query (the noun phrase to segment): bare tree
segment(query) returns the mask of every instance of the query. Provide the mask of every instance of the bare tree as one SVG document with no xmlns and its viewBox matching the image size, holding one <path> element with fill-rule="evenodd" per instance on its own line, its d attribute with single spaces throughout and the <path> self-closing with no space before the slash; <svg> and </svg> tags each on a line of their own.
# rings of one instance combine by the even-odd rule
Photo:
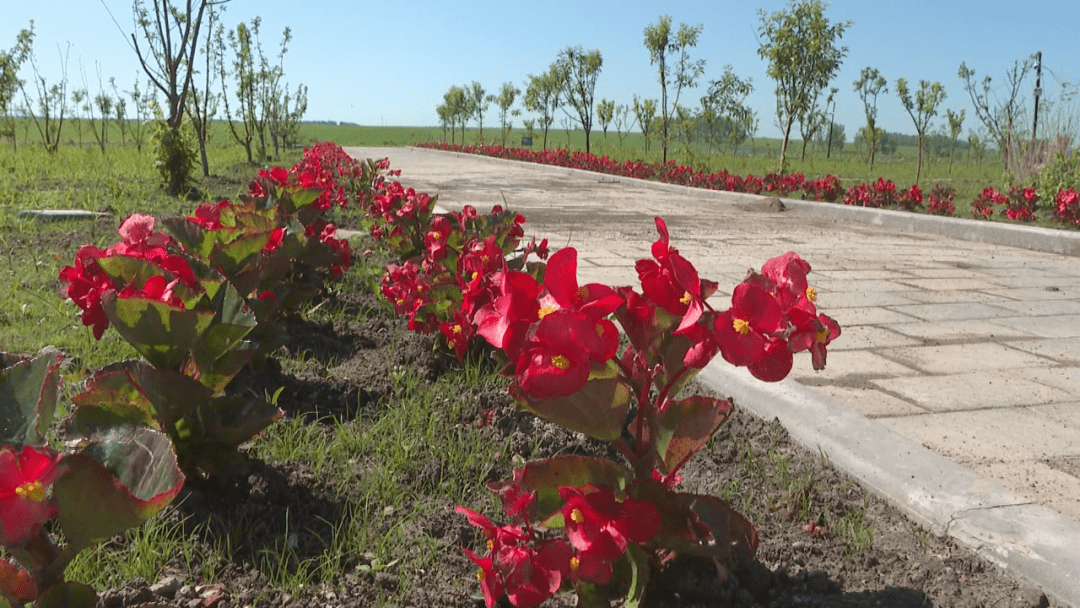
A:
<svg viewBox="0 0 1080 608">
<path fill-rule="evenodd" d="M 41 137 L 43 147 L 50 153 L 55 153 L 58 149 L 64 118 L 67 108 L 67 64 L 70 47 L 70 42 L 65 50 L 58 49 L 61 61 L 61 78 L 59 82 L 49 85 L 45 77 L 41 76 L 31 46 L 27 57 L 33 72 L 33 80 L 37 98 L 36 104 L 31 103 L 25 82 L 20 86 L 25 104 L 24 109 L 36 126 Z M 31 44 L 33 36 L 33 20 L 31 26 L 27 45 Z"/>
<path fill-rule="evenodd" d="M 205 60 L 202 72 L 203 80 L 201 88 L 193 85 L 190 98 L 186 108 L 197 138 L 203 177 L 210 176 L 206 151 L 206 145 L 209 138 L 209 125 L 217 111 L 218 95 L 212 91 L 216 78 L 220 73 L 220 64 L 223 60 L 222 53 L 222 45 L 215 43 L 222 35 L 223 26 L 218 21 L 219 13 L 225 9 L 215 4 L 207 7 L 206 20 L 206 34 L 202 48 Z"/>
<path fill-rule="evenodd" d="M 1012 68 L 1006 71 L 1006 92 L 1000 96 L 992 89 L 992 78 L 986 75 L 979 84 L 975 82 L 976 70 L 968 68 L 963 61 L 958 71 L 958 77 L 964 81 L 964 87 L 971 99 L 977 116 L 984 124 L 1002 152 L 1004 165 L 1007 171 L 1009 164 L 1009 154 L 1012 126 L 1020 116 L 1023 110 L 1023 98 L 1020 94 L 1021 84 L 1034 66 L 1034 55 L 1021 61 L 1017 60 Z"/>
<path fill-rule="evenodd" d="M 877 99 L 879 94 L 888 92 L 887 82 L 877 69 L 867 66 L 861 71 L 859 79 L 854 82 L 854 87 L 863 102 L 867 123 L 864 131 L 868 149 L 869 166 L 872 171 L 878 145 L 877 136 L 880 131 L 876 126 L 877 107 Z"/>
<path fill-rule="evenodd" d="M 16 94 L 25 83 L 17 77 L 22 65 L 27 60 L 32 52 L 33 30 L 33 20 L 29 29 L 22 29 L 17 37 L 15 46 L 10 51 L 0 51 L 0 136 L 10 136 L 12 141 L 13 153 L 17 153 L 17 139 L 15 135 L 15 116 L 14 107 Z"/>
</svg>

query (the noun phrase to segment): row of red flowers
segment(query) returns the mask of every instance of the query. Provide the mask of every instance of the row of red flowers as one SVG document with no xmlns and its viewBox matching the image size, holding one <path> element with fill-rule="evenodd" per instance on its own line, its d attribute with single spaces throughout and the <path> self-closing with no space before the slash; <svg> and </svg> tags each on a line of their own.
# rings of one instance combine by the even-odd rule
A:
<svg viewBox="0 0 1080 608">
<path fill-rule="evenodd" d="M 699 276 L 695 267 L 672 246 L 665 221 L 655 218 L 658 235 L 649 257 L 635 262 L 641 289 L 577 282 L 577 252 L 571 246 L 549 254 L 546 240 L 521 243 L 525 218 L 497 206 L 485 216 L 470 206 L 441 216 L 430 213 L 435 199 L 385 182 L 374 190 L 375 204 L 367 212 L 369 232 L 402 260 L 388 266 L 382 282 L 382 293 L 415 332 L 439 332 L 460 358 L 473 346 L 500 360 L 519 409 L 613 445 L 621 459 L 562 456 L 528 462 L 510 480 L 489 484 L 511 522 L 503 526 L 464 506 L 457 509 L 480 529 L 487 551 L 464 550 L 476 566 L 488 608 L 505 595 L 515 607 L 537 606 L 560 590 L 574 590 L 582 601 L 625 598 L 639 602 L 650 572 L 679 553 L 711 558 L 723 570 L 737 557 L 753 558 L 758 534 L 749 520 L 718 498 L 678 490 L 680 469 L 716 432 L 732 408 L 730 401 L 704 397 L 677 398 L 680 391 L 716 354 L 764 381 L 778 381 L 790 373 L 796 352 L 809 351 L 814 369 L 824 368 L 828 344 L 841 333 L 838 324 L 815 308 L 816 293 L 806 281 L 811 266 L 793 252 L 771 259 L 735 288 L 727 311 L 715 311 L 709 301 L 719 286 Z M 785 188 L 788 180 L 769 178 L 773 188 Z M 628 164 L 623 170 L 632 174 L 645 168 Z M 628 341 L 621 348 L 617 321 Z"/>
<path fill-rule="evenodd" d="M 725 169 L 710 172 L 671 162 L 616 161 L 606 156 L 599 157 L 585 152 L 570 152 L 562 149 L 534 150 L 483 144 L 465 145 L 442 142 L 421 142 L 417 147 L 476 154 L 519 161 L 567 167 L 626 177 L 651 180 L 707 189 L 754 194 L 799 195 L 801 199 L 880 208 L 893 208 L 936 215 L 954 216 L 956 212 L 953 202 L 956 194 L 953 188 L 936 184 L 927 205 L 923 205 L 923 196 L 917 184 L 906 190 L 899 190 L 892 181 L 879 177 L 876 183 L 861 183 L 849 186 L 845 189 L 837 176 L 830 174 L 818 179 L 809 179 L 802 173 L 778 174 L 771 172 L 762 177 L 749 174 L 744 177 L 731 174 Z M 1003 214 L 1008 220 L 1027 222 L 1036 219 L 1035 210 L 1038 198 L 1033 188 L 1014 188 L 1006 195 L 1002 195 L 989 186 L 972 204 L 972 218 L 986 219 L 993 215 L 993 204 L 1004 207 Z M 1080 203 L 1073 187 L 1058 192 L 1049 211 L 1056 220 L 1065 224 L 1080 226 Z"/>
</svg>

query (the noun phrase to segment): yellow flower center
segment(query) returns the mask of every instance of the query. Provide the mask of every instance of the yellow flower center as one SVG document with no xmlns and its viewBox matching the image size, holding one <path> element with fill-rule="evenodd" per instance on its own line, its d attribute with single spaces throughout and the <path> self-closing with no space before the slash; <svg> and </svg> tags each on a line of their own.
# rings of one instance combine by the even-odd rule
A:
<svg viewBox="0 0 1080 608">
<path fill-rule="evenodd" d="M 749 333 L 749 329 L 750 327 L 748 321 L 741 319 L 736 318 L 733 322 L 733 327 L 737 333 L 745 335 Z"/>
<path fill-rule="evenodd" d="M 437 240 L 441 239 L 442 235 L 437 231 L 432 230 L 434 231 L 429 231 L 428 236 L 435 240 Z"/>
<path fill-rule="evenodd" d="M 570 565 L 571 571 L 575 572 L 579 569 L 580 565 L 580 560 L 576 557 L 572 557 L 570 560 Z"/>
<path fill-rule="evenodd" d="M 554 307 L 549 306 L 545 306 L 539 309 L 538 314 L 539 319 L 542 319 L 556 310 Z"/>
<path fill-rule="evenodd" d="M 403 299 L 398 299 L 396 302 L 397 306 L 402 306 L 405 304 L 405 300 Z"/>
<path fill-rule="evenodd" d="M 450 349 L 454 349 L 456 345 L 454 340 L 449 340 L 447 343 L 448 348 Z"/>
<path fill-rule="evenodd" d="M 565 357 L 561 355 L 556 355 L 551 358 L 552 365 L 559 369 L 563 370 L 568 369 L 570 365 L 569 360 Z"/>
<path fill-rule="evenodd" d="M 486 255 L 482 255 L 481 258 L 482 263 L 487 264 L 490 258 Z"/>
<path fill-rule="evenodd" d="M 578 291 L 579 298 L 583 300 L 589 297 L 589 289 L 585 286 L 581 286 Z"/>
<path fill-rule="evenodd" d="M 462 329 L 460 325 L 454 325 L 452 330 L 454 334 L 460 334 L 462 333 Z"/>
<path fill-rule="evenodd" d="M 494 547 L 494 543 L 493 540 L 489 539 L 486 543 L 486 548 L 487 546 L 488 551 L 492 551 Z"/>
<path fill-rule="evenodd" d="M 40 481 L 33 481 L 19 485 L 14 492 L 21 498 L 37 502 L 45 500 L 46 494 L 46 490 Z"/>
<path fill-rule="evenodd" d="M 679 300 L 682 304 L 689 305 L 692 299 L 692 295 L 688 292 L 684 292 L 684 296 Z"/>
<path fill-rule="evenodd" d="M 471 279 L 474 280 L 477 278 L 479 273 L 476 271 L 474 271 L 471 276 Z"/>
<path fill-rule="evenodd" d="M 817 302 L 817 294 L 815 289 L 811 287 L 807 287 L 806 294 L 808 300 L 812 302 Z"/>
<path fill-rule="evenodd" d="M 485 580 L 486 576 L 485 572 L 482 569 L 477 571 L 477 577 L 478 581 L 482 582 Z"/>
<path fill-rule="evenodd" d="M 571 511 L 570 517 L 572 521 L 579 524 L 584 522 L 584 517 L 582 512 L 579 509 L 575 508 Z"/>
<path fill-rule="evenodd" d="M 600 323 L 596 323 L 594 326 L 595 331 L 598 337 L 603 337 L 604 333 L 604 329 L 602 325 Z"/>
<path fill-rule="evenodd" d="M 827 341 L 830 334 L 830 331 L 828 327 L 822 327 L 816 334 L 816 342 L 820 343 L 824 343 Z"/>
</svg>

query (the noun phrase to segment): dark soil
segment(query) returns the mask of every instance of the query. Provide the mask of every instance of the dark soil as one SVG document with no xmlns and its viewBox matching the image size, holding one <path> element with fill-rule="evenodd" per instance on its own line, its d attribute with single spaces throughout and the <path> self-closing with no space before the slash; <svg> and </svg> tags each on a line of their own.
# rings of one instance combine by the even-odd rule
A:
<svg viewBox="0 0 1080 608">
<path fill-rule="evenodd" d="M 737 410 L 713 443 L 685 467 L 684 485 L 702 492 L 725 493 L 733 504 L 756 517 L 761 539 L 757 562 L 741 564 L 727 581 L 720 581 L 712 564 L 693 561 L 680 562 L 652 582 L 646 597 L 649 606 L 817 606 L 822 607 L 931 606 L 1031 608 L 1050 605 L 1040 591 L 1019 585 L 992 565 L 952 542 L 923 531 L 882 500 L 870 496 L 818 457 L 793 444 L 780 424 Z M 317 556 L 350 497 L 337 495 L 300 463 L 252 461 L 248 478 L 223 488 L 186 487 L 181 501 L 165 515 L 185 522 L 201 542 L 211 544 L 242 529 L 230 563 L 220 565 L 218 581 L 207 583 L 175 562 L 157 581 L 136 581 L 101 593 L 101 606 L 115 607 L 368 606 L 394 592 L 401 606 L 481 607 L 473 565 L 461 556 L 458 545 L 476 545 L 475 533 L 449 504 L 418 532 L 434 539 L 444 559 L 438 571 L 426 573 L 424 587 L 401 588 L 393 568 L 374 574 L 363 567 L 372 556 L 354 555 L 334 582 L 294 595 L 268 587 L 258 559 L 286 529 L 308 531 L 298 537 L 297 559 Z M 358 409 L 382 403 L 393 395 L 390 372 L 408 364 L 432 380 L 443 374 L 453 374 L 453 362 L 432 352 L 431 339 L 402 331 L 402 320 L 378 314 L 359 324 L 333 324 L 294 320 L 289 323 L 288 353 L 306 352 L 306 365 L 300 374 L 283 373 L 276 361 L 239 379 L 243 391 L 285 385 L 279 402 L 290 416 L 307 416 L 313 424 L 354 419 Z M 475 426 L 494 410 L 495 424 L 481 429 L 497 438 L 511 437 L 511 450 L 525 458 L 547 457 L 568 444 L 583 452 L 604 453 L 604 447 L 515 411 L 501 388 L 480 391 L 476 391 L 474 406 L 457 424 Z M 371 294 L 350 294 L 338 297 L 334 305 L 369 312 L 383 310 Z M 473 505 L 490 504 L 485 489 L 478 487 Z M 414 549 L 401 547 L 402 562 L 407 562 Z M 492 479 L 509 475 L 508 469 L 492 471 Z M 813 535 L 803 528 L 812 520 L 817 527 Z M 325 369 L 332 361 L 336 372 L 331 379 Z M 393 339 L 394 349 L 383 348 Z"/>
<path fill-rule="evenodd" d="M 756 561 L 742 564 L 725 580 L 719 580 L 713 565 L 690 560 L 677 563 L 652 581 L 646 595 L 646 606 L 801 606 L 858 608 L 876 606 L 932 606 L 1026 608 L 1052 605 L 1040 591 L 1018 584 L 993 565 L 951 541 L 919 528 L 886 502 L 870 495 L 815 455 L 794 444 L 778 422 L 761 420 L 738 408 L 714 440 L 682 470 L 687 490 L 719 494 L 755 520 L 761 539 Z M 417 556 L 415 546 L 399 547 L 399 566 L 375 572 L 370 554 L 347 555 L 335 580 L 294 594 L 270 587 L 265 557 L 287 530 L 299 531 L 293 553 L 298 561 L 321 555 L 332 530 L 355 497 L 335 490 L 299 462 L 265 462 L 252 459 L 248 477 L 225 485 L 188 484 L 178 501 L 160 516 L 182 523 L 208 555 L 227 538 L 233 543 L 230 562 L 212 565 L 217 579 L 205 582 L 178 557 L 153 581 L 135 580 L 100 593 L 100 607 L 218 608 L 306 606 L 357 608 L 378 604 L 378 598 L 395 597 L 390 606 L 482 607 L 474 568 L 457 547 L 479 545 L 476 533 L 448 502 L 411 534 L 426 536 L 438 549 L 439 567 L 423 574 L 423 586 L 402 587 L 396 569 Z M 261 370 L 246 370 L 229 390 L 262 392 L 284 386 L 278 404 L 291 416 L 298 416 L 332 434 L 336 424 L 355 425 L 364 410 L 393 402 L 392 373 L 408 366 L 429 381 L 456 373 L 456 362 L 432 349 L 432 338 L 409 333 L 369 292 L 332 296 L 323 304 L 346 312 L 337 318 L 363 321 L 318 322 L 293 319 L 288 322 L 289 342 Z M 473 395 L 472 407 L 451 424 L 468 426 L 500 443 L 509 439 L 511 453 L 527 459 L 545 457 L 567 450 L 604 455 L 605 446 L 515 411 L 503 388 L 479 389 L 461 383 L 461 394 Z M 416 503 L 441 501 L 417 490 L 425 487 L 421 480 L 403 480 Z M 487 490 L 479 486 L 464 505 L 491 505 Z M 94 242 L 89 225 L 83 234 L 62 233 L 64 243 Z M 298 371 L 284 372 L 280 360 L 301 356 Z M 510 467 L 504 464 L 489 473 L 491 480 L 510 477 Z M 439 462 L 425 463 L 418 476 L 438 475 Z M 561 596 L 546 606 L 574 605 L 572 596 Z M 42 233 L 23 240 L 47 241 Z M 689 390 L 709 392 L 694 384 Z"/>
</svg>

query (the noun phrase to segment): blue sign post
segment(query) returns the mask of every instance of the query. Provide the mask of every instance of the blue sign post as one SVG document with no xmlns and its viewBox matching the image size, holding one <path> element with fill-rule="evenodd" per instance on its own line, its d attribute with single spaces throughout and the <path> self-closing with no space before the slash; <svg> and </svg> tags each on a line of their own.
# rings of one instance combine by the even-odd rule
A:
<svg viewBox="0 0 1080 608">
<path fill-rule="evenodd" d="M 524 147 L 531 147 L 533 143 L 533 138 L 530 136 L 523 136 L 521 139 L 521 146 Z"/>
</svg>

